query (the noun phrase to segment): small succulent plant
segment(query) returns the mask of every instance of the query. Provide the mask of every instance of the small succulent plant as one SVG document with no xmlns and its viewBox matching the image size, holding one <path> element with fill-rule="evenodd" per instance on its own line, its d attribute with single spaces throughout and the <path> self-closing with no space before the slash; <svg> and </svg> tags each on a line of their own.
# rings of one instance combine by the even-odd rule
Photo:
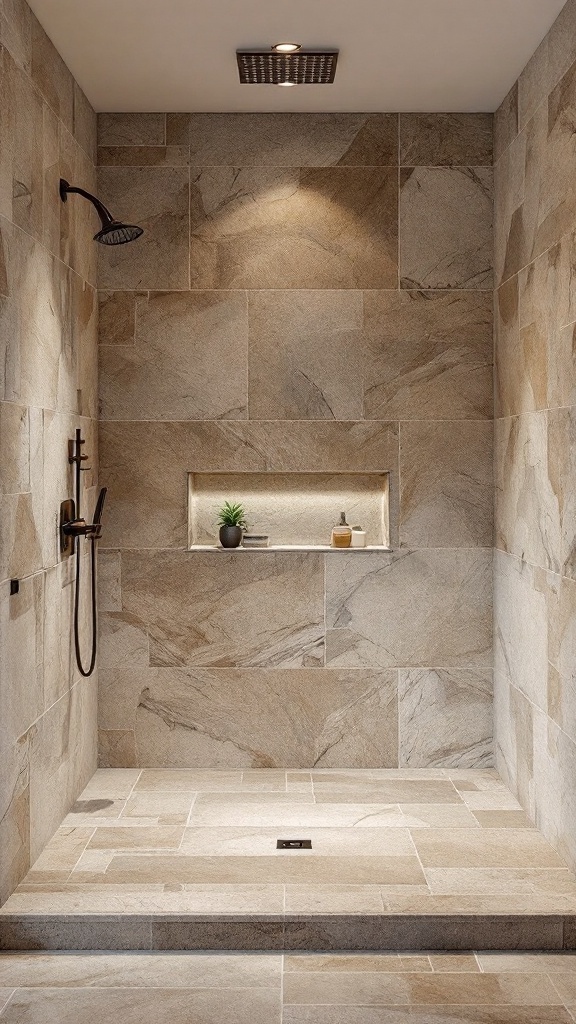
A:
<svg viewBox="0 0 576 1024">
<path fill-rule="evenodd" d="M 237 527 L 244 528 L 247 526 L 245 512 L 243 507 L 240 503 L 235 504 L 227 501 L 223 505 L 218 512 L 218 526 Z"/>
</svg>

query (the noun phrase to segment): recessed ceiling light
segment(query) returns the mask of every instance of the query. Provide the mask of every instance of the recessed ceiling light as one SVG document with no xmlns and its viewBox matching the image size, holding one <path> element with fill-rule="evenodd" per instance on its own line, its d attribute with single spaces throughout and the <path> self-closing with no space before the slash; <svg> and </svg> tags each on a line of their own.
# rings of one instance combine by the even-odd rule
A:
<svg viewBox="0 0 576 1024">
<path fill-rule="evenodd" d="M 295 52 L 301 49 L 301 44 L 293 43 L 285 42 L 287 43 L 281 43 L 275 44 L 270 48 L 274 51 L 284 53 L 290 53 Z"/>
<path fill-rule="evenodd" d="M 284 81 L 277 83 L 278 85 L 287 87 L 296 85 L 297 84 L 293 81 Z"/>
</svg>

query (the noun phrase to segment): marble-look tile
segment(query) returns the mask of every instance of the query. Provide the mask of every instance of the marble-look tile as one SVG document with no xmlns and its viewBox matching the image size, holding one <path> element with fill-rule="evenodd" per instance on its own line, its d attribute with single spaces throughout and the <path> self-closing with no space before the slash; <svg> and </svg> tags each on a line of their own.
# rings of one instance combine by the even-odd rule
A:
<svg viewBox="0 0 576 1024">
<path fill-rule="evenodd" d="M 420 829 L 412 831 L 412 837 L 424 869 L 434 868 L 565 868 L 565 864 L 538 832 L 529 830 L 495 830 L 487 829 L 465 830 Z"/>
<path fill-rule="evenodd" d="M 39 953 L 35 955 L 14 953 L 0 958 L 0 985 L 31 988 L 149 988 L 152 979 L 156 988 L 165 989 L 178 988 L 226 989 L 243 988 L 279 988 L 281 976 L 281 959 L 268 955 L 249 955 L 242 957 L 232 953 L 207 953 L 194 957 L 184 954 L 142 954 L 138 956 L 123 953 L 92 955 L 77 954 L 56 956 Z M 394 963 L 400 965 L 401 961 L 398 957 Z"/>
<path fill-rule="evenodd" d="M 221 113 L 167 114 L 167 144 L 190 144 L 192 162 L 199 166 L 325 166 L 341 165 L 364 166 L 395 166 L 398 161 L 398 117 L 394 114 L 330 113 Z"/>
<path fill-rule="evenodd" d="M 29 776 L 29 735 L 24 736 L 16 742 L 6 742 L 3 732 L 2 737 L 3 761 L 3 784 L 0 790 L 0 904 L 5 901 L 25 875 L 30 866 L 30 799 Z"/>
<path fill-rule="evenodd" d="M 495 635 L 494 663 L 495 671 L 505 676 L 537 706 L 545 710 L 547 706 L 548 650 L 548 628 L 547 621 L 548 587 L 554 585 L 554 578 L 523 561 L 500 552 L 495 553 L 495 585 L 494 598 L 498 613 Z"/>
<path fill-rule="evenodd" d="M 432 291 L 370 291 L 364 293 L 364 314 L 367 351 L 364 408 L 366 418 L 384 419 L 388 418 L 438 420 L 471 419 L 492 419 L 492 296 L 471 291 L 444 292 Z"/>
<path fill-rule="evenodd" d="M 397 171 L 392 168 L 269 168 L 197 167 L 191 169 L 190 215 L 191 219 L 190 262 L 192 288 L 393 288 L 397 286 Z"/>
<path fill-rule="evenodd" d="M 208 857 L 158 854 L 154 856 L 122 854 L 114 857 L 104 879 L 109 882 L 155 881 L 161 874 L 166 883 L 184 883 L 188 885 L 208 883 L 227 884 L 271 884 L 324 885 L 329 876 L 333 885 L 423 885 L 424 877 L 417 856 L 413 853 L 409 856 L 396 855 L 375 857 L 365 856 L 356 858 L 344 857 L 266 857 Z M 123 833 L 132 834 L 133 829 L 124 829 Z M 208 807 L 210 798 L 204 797 Z M 374 906 L 375 913 L 382 908 Z"/>
<path fill-rule="evenodd" d="M 505 97 L 494 116 L 494 158 L 496 163 L 518 133 L 518 83 L 516 82 Z"/>
<path fill-rule="evenodd" d="M 19 593 L 11 596 L 7 584 L 3 585 L 0 603 L 0 632 L 3 640 L 0 646 L 0 674 L 4 680 L 13 680 L 13 684 L 2 689 L 2 736 L 5 746 L 9 747 L 25 734 L 30 726 L 41 714 L 44 708 L 44 647 L 43 624 L 45 604 L 44 575 L 39 573 L 20 581 Z"/>
<path fill-rule="evenodd" d="M 576 769 L 576 743 L 559 729 L 557 725 L 542 712 L 535 708 L 533 726 L 534 772 L 531 789 L 533 793 L 534 804 L 537 809 L 537 824 L 542 833 L 559 853 L 565 864 L 574 865 L 576 858 L 575 828 L 576 816 L 576 805 L 571 783 Z"/>
<path fill-rule="evenodd" d="M 165 132 L 166 115 L 162 113 L 99 113 L 98 118 L 98 146 L 162 146 L 166 143 Z"/>
<path fill-rule="evenodd" d="M 31 70 L 32 80 L 44 98 L 58 116 L 68 130 L 73 132 L 74 86 L 74 80 L 62 58 L 38 21 L 34 16 L 32 22 L 32 61 Z"/>
<path fill-rule="evenodd" d="M 283 994 L 285 1004 L 326 1004 L 370 1006 L 375 1005 L 407 1005 L 450 1004 L 482 1006 L 492 1004 L 501 1007 L 508 1004 L 549 1006 L 561 1004 L 561 999 L 548 978 L 500 974 L 462 973 L 415 973 L 390 974 L 382 972 L 338 972 L 334 974 L 321 973 L 285 974 Z"/>
<path fill-rule="evenodd" d="M 492 463 L 492 424 L 488 422 L 421 422 L 401 423 L 400 444 L 401 474 L 400 505 L 400 541 L 402 546 L 412 548 L 435 547 L 490 547 L 492 543 L 493 468 Z"/>
<path fill-rule="evenodd" d="M 95 287 L 97 283 L 97 248 L 108 248 L 101 246 L 96 247 L 93 243 L 95 232 L 100 228 L 100 222 L 91 204 L 75 197 L 71 197 L 66 203 L 60 203 L 59 209 L 60 219 L 60 241 L 59 254 L 62 261 Z M 60 123 L 59 128 L 59 176 L 94 194 L 98 191 L 96 177 L 96 170 L 89 156 L 69 132 Z"/>
<path fill-rule="evenodd" d="M 97 116 L 85 94 L 76 81 L 74 81 L 73 112 L 73 134 L 77 141 L 92 161 L 96 164 L 97 138 Z"/>
<path fill-rule="evenodd" d="M 322 671 L 292 668 L 288 673 L 277 669 L 211 669 L 141 668 L 127 677 L 120 671 L 110 671 L 110 686 L 103 682 L 101 716 L 112 722 L 118 715 L 118 688 L 122 689 L 122 701 L 128 702 L 124 720 L 132 726 L 139 758 L 145 766 L 183 767 L 198 766 L 230 767 L 311 766 L 339 767 L 351 763 L 369 766 L 394 766 L 397 762 L 397 694 L 396 673 L 383 671 Z"/>
<path fill-rule="evenodd" d="M 124 420 L 170 420 L 238 419 L 247 417 L 248 322 L 246 296 L 241 292 L 182 292 L 153 292 L 138 298 L 136 304 L 136 327 L 134 344 L 107 344 L 105 331 L 100 330 L 99 365 L 101 396 L 100 411 L 103 419 Z"/>
<path fill-rule="evenodd" d="M 234 1016 L 236 1024 L 280 1024 L 281 1016 L 280 993 L 273 990 L 261 989 L 191 989 L 181 993 L 175 988 L 111 989 L 77 989 L 22 989 L 16 992 L 4 1012 L 8 1024 L 26 1017 L 30 1024 L 39 1024 L 48 1015 L 57 1020 L 63 1017 L 72 1017 L 80 1024 L 90 1024 L 103 1017 L 147 1021 L 153 1019 L 162 1024 L 188 1017 L 196 1018 L 206 1024 L 218 1024 L 229 1011 L 231 998 L 234 1005 Z"/>
<path fill-rule="evenodd" d="M 147 630 L 150 641 L 150 662 L 152 666 L 245 667 L 317 667 L 322 664 L 324 651 L 323 558 L 316 554 L 253 554 L 250 559 L 233 552 L 222 561 L 209 554 L 195 554 L 193 558 L 186 552 L 153 552 L 143 553 L 124 551 L 122 558 L 122 608 Z M 187 593 L 187 602 L 183 604 L 180 596 Z"/>
<path fill-rule="evenodd" d="M 421 167 L 401 171 L 400 214 L 401 283 L 403 288 L 453 288 L 490 289 L 492 285 L 492 170 L 486 167 L 446 168 L 431 168 Z"/>
<path fill-rule="evenodd" d="M 466 550 L 447 549 L 399 553 L 375 558 L 368 554 L 360 562 L 351 555 L 327 556 L 326 573 L 327 614 L 326 661 L 331 667 L 456 666 L 488 666 L 491 658 L 491 552 L 482 549 Z"/>
<path fill-rule="evenodd" d="M 43 103 L 28 74 L 20 68 L 7 51 L 3 50 L 0 56 L 0 83 L 3 99 L 0 114 L 0 127 L 7 146 L 3 150 L 2 167 L 0 171 L 0 212 L 37 239 L 42 236 L 43 180 Z"/>
<path fill-rule="evenodd" d="M 106 510 L 106 540 L 110 546 L 186 547 L 187 472 L 314 472 L 321 465 L 323 472 L 386 472 L 397 463 L 398 433 L 397 424 L 384 423 L 277 421 L 156 423 L 152 432 L 147 422 L 100 423 L 100 482 L 109 487 L 109 504 Z"/>
<path fill-rule="evenodd" d="M 574 575 L 574 520 L 572 495 L 575 420 L 573 407 L 525 414 L 521 416 L 498 421 L 495 439 L 496 535 L 498 547 L 538 565 L 569 576 Z"/>
<path fill-rule="evenodd" d="M 523 131 L 516 135 L 501 155 L 494 169 L 494 273 L 496 285 L 500 285 L 519 272 L 530 261 L 531 247 L 531 239 L 526 234 L 523 222 L 526 191 L 526 166 L 528 150 L 527 132 Z"/>
<path fill-rule="evenodd" d="M 189 287 L 188 252 L 188 225 L 189 221 L 188 168 L 140 167 L 102 167 L 98 173 L 98 188 L 101 199 L 123 221 L 141 226 L 145 232 L 130 248 L 127 257 L 125 247 L 100 246 L 98 277 L 100 287 L 106 290 L 123 289 L 183 289 Z"/>
<path fill-rule="evenodd" d="M 520 343 L 519 312 L 519 284 L 518 275 L 514 275 L 499 287 L 495 293 L 494 354 L 494 398 L 496 418 L 517 414 L 522 411 L 534 408 L 534 388 L 525 355 Z"/>
<path fill-rule="evenodd" d="M 436 765 L 466 767 L 492 764 L 492 675 L 490 670 L 457 669 L 402 670 L 399 675 L 399 756 L 401 764 L 413 767 Z"/>
<path fill-rule="evenodd" d="M 363 305 L 361 292 L 350 290 L 328 291 L 268 291 L 249 292 L 249 399 L 250 417 L 258 419 L 325 419 L 350 420 L 363 418 Z"/>
<path fill-rule="evenodd" d="M 493 115 L 485 113 L 463 113 L 429 114 L 400 114 L 400 165 L 405 166 L 424 166 L 429 167 L 446 165 L 451 166 L 492 166 Z"/>
<path fill-rule="evenodd" d="M 99 291 L 98 327 L 100 344 L 111 345 L 131 346 L 135 344 L 135 327 L 136 305 L 139 299 L 144 297 L 133 291 Z"/>
<path fill-rule="evenodd" d="M 26 0 L 3 0 L 0 10 L 0 42 L 16 62 L 20 66 L 29 73 L 31 68 L 32 54 L 32 21 L 34 17 Z"/>
<path fill-rule="evenodd" d="M 170 167 L 187 166 L 189 161 L 189 150 L 187 146 L 136 146 L 125 145 L 119 146 L 98 147 L 97 160 L 99 166 L 131 166 L 135 167 L 150 166 L 163 166 Z"/>
</svg>

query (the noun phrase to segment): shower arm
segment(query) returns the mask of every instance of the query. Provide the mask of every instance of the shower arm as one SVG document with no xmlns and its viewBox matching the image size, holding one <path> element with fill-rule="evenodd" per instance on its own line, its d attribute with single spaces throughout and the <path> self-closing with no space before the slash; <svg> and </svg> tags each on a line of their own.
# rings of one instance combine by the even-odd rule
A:
<svg viewBox="0 0 576 1024">
<path fill-rule="evenodd" d="M 60 179 L 60 197 L 63 202 L 67 202 L 67 195 L 72 193 L 80 195 L 90 201 L 97 211 L 103 223 L 114 223 L 114 218 L 108 209 L 97 197 L 80 187 L 72 186 L 64 179 Z"/>
</svg>

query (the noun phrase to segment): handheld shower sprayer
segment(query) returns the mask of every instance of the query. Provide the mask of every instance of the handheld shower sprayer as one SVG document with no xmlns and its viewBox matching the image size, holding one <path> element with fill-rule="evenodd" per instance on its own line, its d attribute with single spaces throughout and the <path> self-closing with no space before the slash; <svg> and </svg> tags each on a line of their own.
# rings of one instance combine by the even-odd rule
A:
<svg viewBox="0 0 576 1024">
<path fill-rule="evenodd" d="M 81 435 L 81 430 L 77 428 L 74 440 L 69 441 L 68 462 L 75 467 L 75 499 L 69 499 L 61 504 L 60 522 L 61 550 L 63 554 L 76 554 L 76 572 L 74 596 L 74 637 L 76 660 L 80 673 L 86 677 L 91 675 L 95 667 L 97 648 L 96 568 L 96 541 L 100 538 L 102 530 L 101 520 L 107 489 L 101 488 L 91 523 L 87 523 L 81 515 L 81 472 L 88 470 L 82 464 L 89 457 L 81 452 L 85 442 Z M 81 537 L 90 539 L 92 644 L 89 666 L 84 668 L 80 649 L 79 630 L 80 585 L 81 575 Z"/>
</svg>

